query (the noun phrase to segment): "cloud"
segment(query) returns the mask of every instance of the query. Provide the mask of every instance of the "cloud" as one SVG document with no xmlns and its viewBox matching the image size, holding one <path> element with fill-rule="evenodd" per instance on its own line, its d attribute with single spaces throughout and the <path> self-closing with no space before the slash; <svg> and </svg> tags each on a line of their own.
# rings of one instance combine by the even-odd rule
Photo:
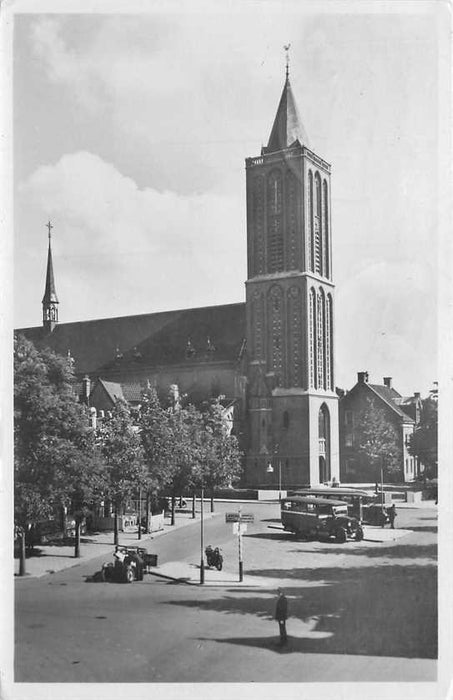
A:
<svg viewBox="0 0 453 700">
<path fill-rule="evenodd" d="M 231 198 L 210 193 L 182 196 L 168 191 L 158 192 L 150 188 L 139 188 L 135 182 L 93 153 L 79 152 L 63 156 L 57 163 L 40 167 L 19 188 L 19 197 L 33 209 L 35 219 L 45 221 L 49 215 L 54 223 L 54 244 L 57 285 L 62 301 L 62 313 L 65 319 L 94 317 L 110 293 L 118 297 L 115 315 L 158 310 L 178 306 L 214 304 L 232 300 L 232 289 L 236 289 L 236 298 L 242 292 L 245 273 L 245 244 L 243 212 Z M 38 256 L 42 256 L 42 239 L 28 239 L 22 245 L 33 248 Z M 34 282 L 39 289 L 43 282 L 38 278 Z M 159 308 L 154 308 L 153 299 L 159 299 Z M 237 265 L 238 260 L 244 261 L 244 266 Z M 16 255 L 20 256 L 20 243 Z"/>
</svg>

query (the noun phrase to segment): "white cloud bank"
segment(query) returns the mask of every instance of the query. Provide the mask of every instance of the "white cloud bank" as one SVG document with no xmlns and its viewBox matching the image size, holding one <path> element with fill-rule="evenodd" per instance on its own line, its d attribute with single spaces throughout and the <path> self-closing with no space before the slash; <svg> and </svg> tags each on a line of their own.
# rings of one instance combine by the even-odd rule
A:
<svg viewBox="0 0 453 700">
<path fill-rule="evenodd" d="M 149 188 L 140 189 L 132 179 L 123 175 L 113 166 L 92 153 L 80 152 L 63 156 L 57 163 L 41 167 L 20 187 L 19 198 L 27 201 L 35 221 L 46 221 L 49 215 L 54 225 L 53 245 L 57 288 L 61 303 L 61 320 L 71 320 L 95 317 L 102 313 L 107 296 L 115 298 L 115 315 L 120 315 L 200 304 L 205 305 L 240 300 L 245 276 L 245 248 L 244 213 L 233 200 L 213 194 L 181 196 L 171 192 L 158 192 Z M 23 241 L 23 254 L 34 260 L 34 280 L 27 279 L 27 288 L 35 290 L 42 288 L 43 237 L 41 231 L 30 241 Z M 16 256 L 21 255 L 19 236 Z M 153 299 L 159 300 L 157 309 Z"/>
</svg>

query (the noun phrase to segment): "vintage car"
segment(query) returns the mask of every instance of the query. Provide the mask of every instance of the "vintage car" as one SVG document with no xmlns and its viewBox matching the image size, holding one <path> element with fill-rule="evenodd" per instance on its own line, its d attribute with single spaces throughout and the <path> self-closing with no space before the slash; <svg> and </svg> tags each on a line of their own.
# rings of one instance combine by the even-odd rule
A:
<svg viewBox="0 0 453 700">
<path fill-rule="evenodd" d="M 370 500 L 363 505 L 363 521 L 370 525 L 375 525 L 383 527 L 385 524 L 389 523 L 389 518 L 386 506 L 376 497 L 376 498 Z"/>
<path fill-rule="evenodd" d="M 149 566 L 157 566 L 157 555 L 148 554 L 146 548 L 136 547 L 116 546 L 114 554 L 114 562 L 104 563 L 101 570 L 101 580 L 106 581 L 130 583 L 134 581 L 141 581 Z"/>
<path fill-rule="evenodd" d="M 348 514 L 348 504 L 340 500 L 326 499 L 307 496 L 293 496 L 282 500 L 281 509 L 281 519 L 284 529 L 295 533 L 296 537 L 323 539 L 335 538 L 336 542 L 343 543 L 348 539 L 354 539 L 360 542 L 363 538 L 363 530 L 359 520 Z"/>
</svg>

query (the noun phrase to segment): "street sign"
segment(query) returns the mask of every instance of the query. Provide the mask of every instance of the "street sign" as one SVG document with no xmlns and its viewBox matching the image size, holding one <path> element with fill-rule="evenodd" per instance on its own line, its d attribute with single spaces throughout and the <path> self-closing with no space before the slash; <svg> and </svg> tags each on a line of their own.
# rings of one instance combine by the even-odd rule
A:
<svg viewBox="0 0 453 700">
<path fill-rule="evenodd" d="M 225 522 L 227 523 L 234 522 L 238 522 L 239 520 L 239 513 L 226 513 L 225 516 Z"/>
<path fill-rule="evenodd" d="M 241 513 L 240 517 L 240 521 L 243 523 L 254 523 L 254 514 L 250 513 Z"/>
<path fill-rule="evenodd" d="M 225 522 L 228 523 L 233 522 L 250 523 L 254 523 L 254 514 L 248 513 L 241 513 L 238 512 L 234 513 L 225 513 Z"/>
<path fill-rule="evenodd" d="M 247 525 L 239 522 L 235 522 L 234 524 L 233 522 L 233 534 L 239 535 L 245 533 L 247 530 Z"/>
</svg>

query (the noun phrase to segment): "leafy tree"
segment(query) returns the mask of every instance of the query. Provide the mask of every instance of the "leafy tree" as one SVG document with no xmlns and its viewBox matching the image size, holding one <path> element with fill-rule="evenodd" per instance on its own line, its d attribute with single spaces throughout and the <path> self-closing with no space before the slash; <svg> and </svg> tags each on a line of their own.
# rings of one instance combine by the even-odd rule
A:
<svg viewBox="0 0 453 700">
<path fill-rule="evenodd" d="M 114 508 L 114 544 L 118 545 L 118 516 L 125 500 L 133 495 L 139 486 L 146 484 L 147 471 L 144 462 L 144 457 L 138 428 L 134 425 L 130 411 L 125 401 L 118 399 L 112 411 L 112 416 L 103 426 L 100 432 L 100 449 L 107 467 L 106 495 L 112 501 Z"/>
<path fill-rule="evenodd" d="M 201 413 L 192 405 L 182 408 L 179 404 L 169 411 L 169 423 L 172 435 L 172 450 L 166 476 L 166 486 L 170 490 L 171 500 L 171 525 L 175 523 L 175 507 L 176 497 L 182 494 L 186 489 L 193 488 L 197 481 L 197 476 L 200 472 L 201 448 L 203 425 Z"/>
<path fill-rule="evenodd" d="M 168 472 L 171 461 L 173 435 L 170 420 L 170 413 L 161 405 L 155 388 L 149 388 L 143 393 L 139 416 L 138 423 L 146 468 L 145 487 L 147 493 L 146 526 L 148 530 L 149 501 L 156 502 L 158 494 L 163 491 L 168 480 Z"/>
<path fill-rule="evenodd" d="M 79 404 L 73 389 L 74 375 L 70 362 L 47 349 L 38 351 L 31 342 L 19 336 L 15 339 L 14 358 L 14 458 L 15 480 L 15 523 L 21 546 L 20 573 L 25 573 L 25 534 L 39 521 L 53 516 L 58 506 L 71 505 L 81 483 L 90 483 L 94 443 L 85 406 Z M 90 496 L 88 486 L 81 501 L 86 505 L 86 497 Z"/>
<path fill-rule="evenodd" d="M 359 451 L 365 459 L 374 469 L 376 475 L 382 466 L 386 476 L 393 480 L 397 480 L 401 470 L 402 451 L 398 429 L 389 419 L 386 411 L 375 403 L 371 397 L 366 397 L 366 403 L 354 428 L 355 443 Z"/>
<path fill-rule="evenodd" d="M 420 422 L 415 431 L 410 437 L 409 451 L 411 455 L 420 459 L 425 468 L 425 476 L 431 478 L 437 478 L 438 470 L 438 411 L 437 396 L 432 394 L 422 401 L 421 417 Z"/>
<path fill-rule="evenodd" d="M 230 428 L 225 418 L 224 411 L 221 401 L 222 397 L 218 397 L 207 405 L 203 414 L 204 441 L 202 455 L 202 478 L 210 493 L 211 503 L 211 512 L 214 512 L 214 489 L 218 487 L 227 486 L 239 478 L 241 471 L 241 453 L 238 446 L 237 438 L 231 434 Z"/>
</svg>

